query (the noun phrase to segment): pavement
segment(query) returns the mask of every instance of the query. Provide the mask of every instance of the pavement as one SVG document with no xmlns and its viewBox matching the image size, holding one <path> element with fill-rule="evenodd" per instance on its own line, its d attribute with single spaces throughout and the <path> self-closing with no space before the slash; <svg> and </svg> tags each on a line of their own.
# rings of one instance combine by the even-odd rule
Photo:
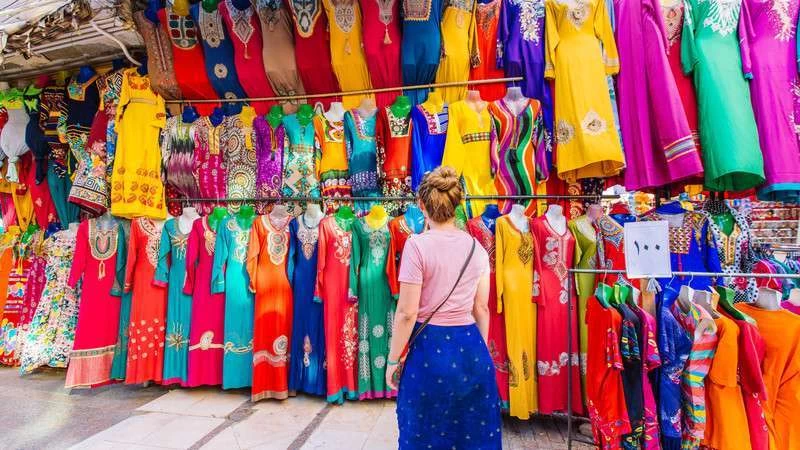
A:
<svg viewBox="0 0 800 450">
<path fill-rule="evenodd" d="M 384 400 L 347 403 L 341 406 L 329 405 L 320 398 L 301 395 L 285 401 L 266 401 L 250 403 L 247 390 L 223 391 L 217 388 L 170 389 L 159 386 L 129 386 L 118 384 L 90 390 L 64 390 L 64 370 L 47 370 L 23 377 L 14 369 L 0 367 L 0 449 L 120 449 L 124 450 L 175 449 L 233 450 L 242 449 L 396 449 L 398 436 L 394 402 Z M 506 449 L 567 450 L 565 421 L 559 418 L 539 417 L 525 421 L 505 417 L 502 446 Z M 583 449 L 591 446 L 574 442 L 572 448 Z"/>
</svg>

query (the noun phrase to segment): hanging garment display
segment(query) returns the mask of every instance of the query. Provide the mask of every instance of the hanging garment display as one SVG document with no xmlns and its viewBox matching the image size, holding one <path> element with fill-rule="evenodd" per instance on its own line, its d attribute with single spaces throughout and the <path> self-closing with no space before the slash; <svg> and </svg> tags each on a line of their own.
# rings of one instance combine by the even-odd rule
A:
<svg viewBox="0 0 800 450">
<path fill-rule="evenodd" d="M 215 248 L 217 233 L 210 223 L 210 217 L 203 217 L 194 221 L 187 245 L 185 282 L 183 288 L 184 294 L 192 297 L 191 315 L 188 348 L 188 376 L 186 385 L 190 387 L 206 385 L 219 385 L 223 383 L 224 328 L 225 308 L 225 294 L 212 290 L 212 277 L 215 255 Z"/>
<path fill-rule="evenodd" d="M 288 143 L 284 150 L 283 182 L 282 191 L 283 195 L 289 197 L 296 196 L 319 197 L 320 193 L 319 180 L 317 176 L 317 169 L 319 162 L 319 143 L 315 137 L 315 126 L 311 123 L 302 124 L 296 113 L 283 117 L 282 122 Z M 300 215 L 306 202 L 289 202 L 289 212 L 293 215 Z"/>
<path fill-rule="evenodd" d="M 440 111 L 429 111 L 425 105 L 418 105 L 412 108 L 410 115 L 412 123 L 411 128 L 411 164 L 412 190 L 416 191 L 421 183 L 423 176 L 441 164 L 447 135 L 449 116 L 448 105 L 443 105 Z"/>
<path fill-rule="evenodd" d="M 498 48 L 503 48 L 498 46 L 498 32 L 502 0 L 491 0 L 483 2 L 478 0 L 475 9 L 477 31 L 476 36 L 478 53 L 478 65 L 472 67 L 469 77 L 470 80 L 498 79 L 504 77 L 503 64 L 498 64 Z M 504 96 L 505 86 L 501 83 L 479 85 L 474 88 L 480 92 L 482 98 L 491 101 L 497 100 Z M 502 56 L 502 49 L 500 55 Z"/>
<path fill-rule="evenodd" d="M 47 161 L 50 150 L 43 128 L 39 125 L 40 109 L 40 100 L 43 90 L 31 85 L 26 91 L 24 97 L 24 101 L 27 113 L 29 117 L 25 133 L 25 139 L 26 145 L 34 156 L 35 170 L 35 176 L 32 178 L 37 186 L 45 180 L 47 172 Z"/>
<path fill-rule="evenodd" d="M 355 220 L 331 216 L 324 219 L 320 224 L 318 247 L 318 265 L 314 298 L 323 304 L 327 371 L 327 402 L 341 404 L 345 399 L 356 400 L 359 394 L 357 381 L 358 377 L 357 357 L 359 342 L 357 325 L 358 319 L 358 305 L 349 301 L 348 294 L 348 284 L 352 247 L 351 229 Z"/>
<path fill-rule="evenodd" d="M 68 282 L 69 288 L 76 289 L 81 281 L 80 309 L 77 313 L 77 324 L 74 330 L 74 343 L 70 352 L 65 384 L 65 388 L 100 386 L 109 383 L 115 344 L 117 340 L 120 300 L 110 294 L 115 280 L 118 225 L 116 221 L 101 221 L 97 219 L 91 219 L 81 223 L 78 228 L 74 254 L 69 274 Z M 66 337 L 62 343 L 66 345 L 70 339 Z"/>
<path fill-rule="evenodd" d="M 211 283 L 212 294 L 225 294 L 224 315 L 224 352 L 222 386 L 225 390 L 252 386 L 254 298 L 249 288 L 251 283 L 245 266 L 251 229 L 251 219 L 231 216 L 218 224 L 216 240 L 214 248 L 214 262 Z"/>
<path fill-rule="evenodd" d="M 193 135 L 194 147 L 194 172 L 197 179 L 200 198 L 213 199 L 227 198 L 227 167 L 224 163 L 222 151 L 222 138 L 224 127 L 223 121 L 215 125 L 209 116 L 203 116 L 193 123 L 190 134 Z M 221 206 L 210 202 L 203 202 L 198 205 L 202 214 L 209 214 L 214 206 Z"/>
<path fill-rule="evenodd" d="M 517 114 L 503 98 L 488 105 L 497 139 L 491 149 L 492 167 L 495 175 L 494 184 L 499 195 L 534 195 L 537 181 L 547 179 L 549 175 L 549 166 L 546 155 L 547 147 L 541 104 L 537 100 L 526 99 L 524 108 Z M 536 202 L 532 200 L 525 200 L 521 203 L 525 208 L 525 215 L 533 216 L 536 211 Z M 502 213 L 507 214 L 515 202 L 511 200 L 499 200 L 499 206 Z"/>
<path fill-rule="evenodd" d="M 115 121 L 115 128 L 118 136 L 111 190 L 111 212 L 114 216 L 130 218 L 140 216 L 162 219 L 166 217 L 166 208 L 163 183 L 161 181 L 161 157 L 159 145 L 159 132 L 165 124 L 165 116 L 163 98 L 151 90 L 149 78 L 138 73 L 136 69 L 127 69 L 124 76 L 121 94 Z"/>
<path fill-rule="evenodd" d="M 321 0 L 330 21 L 330 48 L 332 67 L 342 91 L 352 91 L 368 89 L 372 88 L 364 52 L 361 27 L 361 10 L 357 0 Z M 356 108 L 364 98 L 373 98 L 369 95 L 359 95 L 343 96 L 342 101 L 346 109 Z"/>
<path fill-rule="evenodd" d="M 739 351 L 738 356 L 740 363 L 739 371 L 745 411 L 747 418 L 751 446 L 753 450 L 766 450 L 770 448 L 771 431 L 767 424 L 764 407 L 768 400 L 763 374 L 761 368 L 765 357 L 766 345 L 757 325 L 744 320 L 736 319 L 736 323 L 740 330 Z M 712 417 L 709 427 L 711 434 L 709 436 L 713 437 L 716 428 Z M 727 292 L 724 289 L 721 293 Z"/>
<path fill-rule="evenodd" d="M 641 307 L 636 307 L 635 312 L 641 324 L 638 343 L 641 350 L 642 371 L 643 415 L 644 427 L 641 440 L 643 450 L 656 450 L 660 448 L 658 414 L 657 405 L 651 380 L 655 379 L 655 370 L 660 367 L 662 361 L 656 341 L 656 323 L 655 318 Z"/>
<path fill-rule="evenodd" d="M 18 190 L 25 190 L 26 196 L 30 197 L 34 222 L 42 229 L 46 229 L 52 224 L 58 222 L 58 217 L 50 191 L 46 183 L 37 184 L 35 179 L 36 173 L 34 158 L 32 153 L 26 153 L 20 160 L 18 165 L 21 182 Z"/>
<path fill-rule="evenodd" d="M 264 69 L 273 91 L 279 96 L 303 95 L 305 91 L 298 70 L 295 55 L 294 35 L 291 20 L 287 11 L 281 0 L 255 0 L 254 5 L 259 17 L 263 39 L 263 53 Z M 290 113 L 294 112 L 299 101 L 291 100 L 284 108 L 285 112 Z"/>
<path fill-rule="evenodd" d="M 218 97 L 227 99 L 238 98 L 246 98 L 247 96 L 239 81 L 236 69 L 233 44 L 225 28 L 218 7 L 211 12 L 205 10 L 200 4 L 190 5 L 190 12 L 200 33 L 199 37 L 203 48 L 203 59 L 207 77 Z"/>
<path fill-rule="evenodd" d="M 606 75 L 619 73 L 619 64 L 614 38 L 605 5 L 599 1 L 568 3 L 557 0 L 547 0 L 546 5 L 546 62 L 545 77 L 555 80 L 555 134 L 558 147 L 556 164 L 559 177 L 570 182 L 577 179 L 617 175 L 624 166 L 624 157 L 615 127 L 611 102 L 609 97 Z M 596 45 L 597 41 L 602 45 L 602 50 Z"/>
<path fill-rule="evenodd" d="M 631 432 L 622 435 L 622 441 L 635 448 L 643 439 L 644 423 L 644 403 L 642 381 L 642 350 L 639 346 L 641 327 L 641 322 L 628 304 L 624 302 L 624 296 L 630 293 L 621 295 L 622 291 L 615 286 L 613 298 L 614 306 L 619 312 L 622 318 L 621 336 L 619 346 L 619 350 L 622 357 L 622 384 L 625 395 L 625 401 Z"/>
<path fill-rule="evenodd" d="M 291 13 L 294 24 L 294 33 L 295 51 L 297 66 L 306 92 L 314 94 L 339 92 L 339 86 L 331 64 L 331 52 L 328 35 L 329 21 L 321 0 L 287 0 L 286 5 Z M 327 103 L 331 102 L 330 98 L 320 99 Z"/>
<path fill-rule="evenodd" d="M 386 383 L 386 359 L 389 351 L 395 308 L 395 304 L 390 293 L 386 273 L 386 262 L 388 254 L 390 236 L 387 222 L 377 229 L 372 226 L 368 218 L 363 218 L 356 221 L 351 229 L 352 237 L 352 247 L 350 267 L 349 301 L 358 305 L 358 389 L 359 399 L 367 399 L 395 397 L 396 393 Z"/>
<path fill-rule="evenodd" d="M 256 179 L 258 162 L 256 156 L 256 138 L 253 125 L 255 114 L 252 108 L 245 106 L 240 114 L 225 117 L 222 124 L 223 128 L 220 138 L 221 147 L 224 151 L 223 158 L 226 169 L 226 194 L 228 198 L 254 198 L 256 194 Z M 228 208 L 233 212 L 237 212 L 241 202 L 228 202 Z M 251 114 L 247 114 L 248 110 Z"/>
<path fill-rule="evenodd" d="M 72 170 L 72 159 L 67 157 L 70 148 L 66 143 L 62 143 L 59 138 L 58 125 L 63 119 L 61 117 L 66 114 L 66 89 L 62 86 L 49 86 L 44 89 L 40 96 L 39 123 L 43 130 L 50 149 L 47 167 L 47 181 L 61 225 L 65 229 L 71 222 L 77 222 L 79 208 L 66 200 L 71 189 L 72 182 L 67 173 Z"/>
<path fill-rule="evenodd" d="M 435 83 L 441 83 L 465 80 L 469 78 L 470 68 L 478 66 L 480 62 L 475 14 L 477 0 L 448 0 L 444 10 L 441 23 L 442 43 L 442 57 L 436 72 Z M 466 98 L 467 86 L 436 88 L 448 104 Z"/>
<path fill-rule="evenodd" d="M 364 52 L 373 88 L 388 88 L 402 85 L 400 61 L 401 37 L 401 25 L 400 0 L 360 0 L 359 3 L 362 15 Z M 378 107 L 389 106 L 394 100 L 395 94 L 390 92 L 376 93 L 375 97 Z"/>
<path fill-rule="evenodd" d="M 2 312 L 2 323 L 0 323 L 0 365 L 13 367 L 19 364 L 19 356 L 17 352 L 17 339 L 22 323 L 26 292 L 29 287 L 29 280 L 31 265 L 31 261 L 28 257 L 28 250 L 33 243 L 31 234 L 25 233 L 15 240 L 11 252 L 11 267 L 7 274 L 7 287 L 5 303 Z"/>
<path fill-rule="evenodd" d="M 753 247 L 753 238 L 748 218 L 741 212 L 729 206 L 723 201 L 708 200 L 703 205 L 702 209 L 709 217 L 709 227 L 714 237 L 722 271 L 728 273 L 752 273 L 752 265 L 756 262 L 756 258 Z M 725 284 L 736 291 L 736 301 L 755 301 L 757 294 L 756 279 L 726 278 Z"/>
<path fill-rule="evenodd" d="M 390 236 L 390 246 L 387 258 L 386 269 L 387 278 L 390 291 L 394 300 L 398 300 L 400 287 L 398 278 L 401 259 L 403 250 L 408 239 L 412 234 L 418 234 L 424 231 L 426 227 L 424 216 L 422 219 L 421 227 L 417 229 L 415 228 L 417 224 L 413 217 L 405 215 L 401 215 L 389 221 L 388 225 Z M 422 213 L 417 208 L 416 212 L 421 215 Z"/>
<path fill-rule="evenodd" d="M 125 292 L 125 281 L 127 272 L 128 254 L 128 249 L 131 233 L 131 220 L 118 219 L 119 228 L 117 235 L 117 259 L 115 279 L 112 290 L 111 295 L 120 298 L 120 311 L 118 323 L 118 332 L 111 369 L 111 380 L 124 381 L 126 377 L 128 353 L 130 340 L 129 332 L 133 291 Z"/>
<path fill-rule="evenodd" d="M 692 15 L 684 20 L 681 48 L 681 61 L 685 72 L 693 72 L 695 87 L 699 94 L 699 128 L 705 174 L 705 187 L 712 191 L 740 191 L 752 188 L 764 182 L 764 165 L 751 103 L 747 78 L 752 78 L 749 52 L 743 60 L 740 53 L 748 51 L 749 40 L 745 37 L 741 44 L 737 35 L 741 1 L 715 1 L 703 2 L 691 0 L 686 3 L 690 9 L 685 12 Z"/>
<path fill-rule="evenodd" d="M 166 184 L 171 185 L 181 197 L 190 198 L 198 198 L 200 194 L 195 176 L 195 143 L 192 135 L 198 131 L 194 127 L 194 123 L 184 122 L 181 114 L 167 118 L 165 127 L 161 130 L 161 152 L 166 175 Z"/>
<path fill-rule="evenodd" d="M 379 109 L 377 113 L 376 133 L 377 147 L 377 166 L 380 178 L 380 183 L 383 196 L 392 197 L 410 197 L 414 193 L 411 189 L 411 116 L 401 117 L 395 116 L 390 105 Z M 403 211 L 404 203 L 392 201 L 384 203 L 388 213 L 393 216 L 397 215 Z"/>
<path fill-rule="evenodd" d="M 381 195 L 378 183 L 377 164 L 376 122 L 377 109 L 367 117 L 357 108 L 346 112 L 344 118 L 344 133 L 346 146 L 348 153 L 348 170 L 353 196 L 362 197 L 377 197 Z M 355 201 L 356 213 L 360 215 L 366 214 L 374 202 L 368 201 Z"/>
<path fill-rule="evenodd" d="M 589 335 L 587 315 L 589 308 L 588 304 L 592 301 L 592 297 L 596 295 L 595 288 L 597 282 L 595 274 L 587 273 L 579 273 L 574 275 L 577 298 L 577 306 L 579 333 L 579 356 L 582 370 L 581 374 L 584 399 L 588 401 L 587 364 L 587 356 L 589 345 L 588 339 Z M 593 269 L 598 268 L 598 233 L 592 219 L 587 215 L 582 215 L 568 222 L 568 228 L 575 240 L 574 266 L 578 269 Z M 608 320 L 613 318 L 605 317 L 599 320 Z"/>
<path fill-rule="evenodd" d="M 91 146 L 92 151 L 105 165 L 106 178 L 110 178 L 113 172 L 113 163 L 116 152 L 116 144 L 117 136 L 115 120 L 117 108 L 120 98 L 125 69 L 120 69 L 111 72 L 98 79 L 97 83 L 100 94 L 101 103 L 100 107 L 103 112 L 103 116 L 99 116 L 100 120 L 98 124 L 93 123 L 93 134 L 95 126 L 100 129 L 96 131 L 99 137 L 98 142 L 102 142 L 103 146 L 93 147 L 91 140 L 87 145 Z M 110 186 L 105 187 L 110 190 Z M 97 120 L 98 116 L 94 119 Z"/>
<path fill-rule="evenodd" d="M 320 224 L 311 224 L 304 214 L 292 220 L 289 226 L 290 234 L 288 265 L 289 280 L 292 286 L 293 310 L 291 341 L 289 379 L 289 391 L 302 392 L 313 395 L 325 396 L 326 392 L 325 326 L 323 319 L 323 305 L 314 300 L 314 288 L 317 274 L 318 258 L 318 244 Z"/>
<path fill-rule="evenodd" d="M 165 30 L 157 24 L 150 22 L 145 16 L 143 11 L 137 11 L 133 15 L 137 30 L 143 39 L 148 56 L 146 72 L 151 79 L 153 91 L 165 99 L 172 100 L 181 99 L 182 95 L 175 76 L 172 49 L 170 43 L 170 37 L 166 35 Z"/>
<path fill-rule="evenodd" d="M 321 195 L 327 198 L 345 197 L 350 196 L 352 192 L 348 170 L 349 166 L 347 151 L 345 147 L 344 132 L 344 120 L 337 121 L 331 120 L 324 113 L 314 116 L 315 137 L 320 147 L 320 157 L 318 170 Z M 340 202 L 325 200 L 325 213 L 333 213 Z"/>
<path fill-rule="evenodd" d="M 445 8 L 445 0 L 403 0 L 402 9 L 403 13 L 401 59 L 402 74 L 403 84 L 407 86 L 429 84 L 434 82 L 441 57 L 442 45 L 442 34 L 441 30 L 442 14 Z M 419 104 L 427 99 L 429 88 L 403 91 L 410 97 L 413 104 Z"/>
<path fill-rule="evenodd" d="M 275 128 L 262 115 L 253 120 L 253 127 L 255 134 L 255 155 L 257 163 L 255 186 L 255 196 L 263 198 L 281 197 L 281 192 L 285 144 L 285 129 L 279 122 Z M 263 209 L 265 205 L 256 205 Z"/>
<path fill-rule="evenodd" d="M 453 167 L 464 182 L 466 195 L 496 195 L 497 192 L 492 175 L 490 159 L 491 142 L 496 136 L 487 102 L 475 102 L 459 101 L 450 105 L 447 135 L 443 156 L 441 164 Z M 468 217 L 475 217 L 481 214 L 486 206 L 491 201 L 481 200 L 468 200 L 466 206 Z"/>
<path fill-rule="evenodd" d="M 38 308 L 46 281 L 45 273 L 46 263 L 46 256 L 43 252 L 45 230 L 38 230 L 32 237 L 30 242 L 24 249 L 25 257 L 30 260 L 29 267 L 27 284 L 25 289 L 20 318 L 17 325 L 16 339 L 14 341 L 15 365 L 19 367 L 21 360 L 21 356 L 25 350 L 24 347 L 26 341 L 26 337 L 30 330 L 32 320 Z"/>
</svg>

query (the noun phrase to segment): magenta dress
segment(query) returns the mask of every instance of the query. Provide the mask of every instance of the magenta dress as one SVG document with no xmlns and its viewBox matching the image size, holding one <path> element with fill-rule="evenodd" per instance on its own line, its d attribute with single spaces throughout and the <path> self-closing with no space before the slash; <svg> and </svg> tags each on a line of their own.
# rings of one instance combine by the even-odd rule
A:
<svg viewBox="0 0 800 450">
<path fill-rule="evenodd" d="M 191 387 L 206 385 L 218 385 L 222 384 L 223 356 L 223 338 L 225 299 L 224 294 L 211 294 L 211 282 L 216 234 L 209 226 L 207 216 L 194 221 L 188 240 L 186 259 L 186 275 L 183 293 L 192 296 L 192 307 L 187 370 L 188 374 L 186 386 Z"/>
<path fill-rule="evenodd" d="M 743 55 L 743 59 L 749 56 L 753 77 L 750 81 L 751 102 L 755 116 L 759 140 L 763 157 L 766 182 L 758 191 L 758 197 L 763 200 L 772 201 L 797 202 L 800 198 L 800 146 L 795 128 L 800 124 L 800 100 L 797 89 L 798 83 L 797 45 L 796 29 L 800 0 L 788 0 L 784 2 L 759 0 L 742 0 L 742 22 L 749 39 L 749 55 Z"/>
<path fill-rule="evenodd" d="M 636 313 L 641 322 L 640 347 L 643 361 L 642 380 L 644 415 L 644 438 L 642 445 L 642 450 L 660 450 L 659 424 L 658 419 L 658 411 L 653 389 L 650 380 L 650 373 L 661 366 L 661 359 L 656 340 L 656 321 L 652 315 L 640 308 L 636 308 Z"/>
<path fill-rule="evenodd" d="M 655 188 L 702 175 L 703 169 L 700 155 L 693 138 L 676 83 L 667 58 L 667 35 L 658 0 L 614 0 L 617 43 L 621 67 L 640 67 L 642 70 L 620 70 L 617 81 L 620 122 L 627 166 L 624 177 L 625 187 L 629 190 L 639 190 Z"/>
<path fill-rule="evenodd" d="M 215 127 L 208 117 L 204 116 L 196 120 L 190 131 L 191 137 L 195 145 L 194 158 L 194 175 L 197 181 L 201 198 L 226 198 L 227 188 L 226 182 L 227 176 L 221 148 L 222 136 L 224 129 L 224 121 Z M 205 215 L 209 214 L 217 204 L 205 202 L 198 205 L 198 210 Z"/>
<path fill-rule="evenodd" d="M 285 131 L 281 123 L 274 129 L 264 117 L 258 116 L 253 123 L 256 139 L 256 155 L 258 163 L 256 174 L 256 197 L 280 197 L 281 193 Z M 262 203 L 256 206 L 260 209 L 267 205 Z M 262 214 L 266 211 L 258 211 Z"/>
</svg>

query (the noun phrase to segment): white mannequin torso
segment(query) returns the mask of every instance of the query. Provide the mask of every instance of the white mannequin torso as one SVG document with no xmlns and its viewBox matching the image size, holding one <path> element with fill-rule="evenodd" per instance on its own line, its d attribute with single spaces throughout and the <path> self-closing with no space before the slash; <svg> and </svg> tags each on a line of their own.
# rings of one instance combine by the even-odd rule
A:
<svg viewBox="0 0 800 450">
<path fill-rule="evenodd" d="M 508 88 L 504 97 L 503 100 L 506 105 L 513 113 L 516 116 L 520 115 L 528 105 L 529 99 L 523 95 L 520 87 L 513 86 Z"/>
<path fill-rule="evenodd" d="M 528 217 L 524 213 L 524 207 L 520 205 L 513 205 L 508 217 L 512 223 L 520 232 L 525 233 L 529 232 L 529 221 Z"/>
<path fill-rule="evenodd" d="M 545 218 L 553 229 L 555 231 L 562 236 L 567 230 L 567 224 L 565 216 L 563 214 L 563 209 L 560 205 L 550 204 L 545 214 Z"/>
<path fill-rule="evenodd" d="M 307 206 L 306 210 L 303 214 L 303 219 L 304 223 L 307 227 L 316 228 L 325 216 L 318 204 L 312 203 Z"/>
<path fill-rule="evenodd" d="M 341 102 L 332 102 L 328 111 L 325 111 L 324 114 L 325 118 L 330 122 L 340 122 L 344 119 L 345 110 Z"/>
<path fill-rule="evenodd" d="M 182 214 L 176 219 L 177 225 L 178 230 L 184 234 L 188 234 L 191 230 L 194 221 L 200 217 L 197 211 L 194 207 L 186 207 L 182 209 Z"/>
<path fill-rule="evenodd" d="M 765 310 L 776 311 L 781 309 L 780 303 L 782 295 L 780 291 L 765 287 L 760 287 L 758 290 L 758 295 L 755 301 L 755 305 Z"/>
</svg>

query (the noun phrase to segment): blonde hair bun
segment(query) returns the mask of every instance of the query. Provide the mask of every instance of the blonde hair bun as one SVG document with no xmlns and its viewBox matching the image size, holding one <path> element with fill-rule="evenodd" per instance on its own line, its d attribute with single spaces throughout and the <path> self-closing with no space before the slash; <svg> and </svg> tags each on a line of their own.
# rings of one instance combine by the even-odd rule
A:
<svg viewBox="0 0 800 450">
<path fill-rule="evenodd" d="M 463 192 L 458 175 L 454 168 L 447 166 L 440 166 L 435 169 L 426 175 L 419 187 L 418 194 L 420 200 L 427 213 L 429 219 L 439 223 L 446 222 L 455 217 L 455 209 L 463 199 Z"/>
</svg>

